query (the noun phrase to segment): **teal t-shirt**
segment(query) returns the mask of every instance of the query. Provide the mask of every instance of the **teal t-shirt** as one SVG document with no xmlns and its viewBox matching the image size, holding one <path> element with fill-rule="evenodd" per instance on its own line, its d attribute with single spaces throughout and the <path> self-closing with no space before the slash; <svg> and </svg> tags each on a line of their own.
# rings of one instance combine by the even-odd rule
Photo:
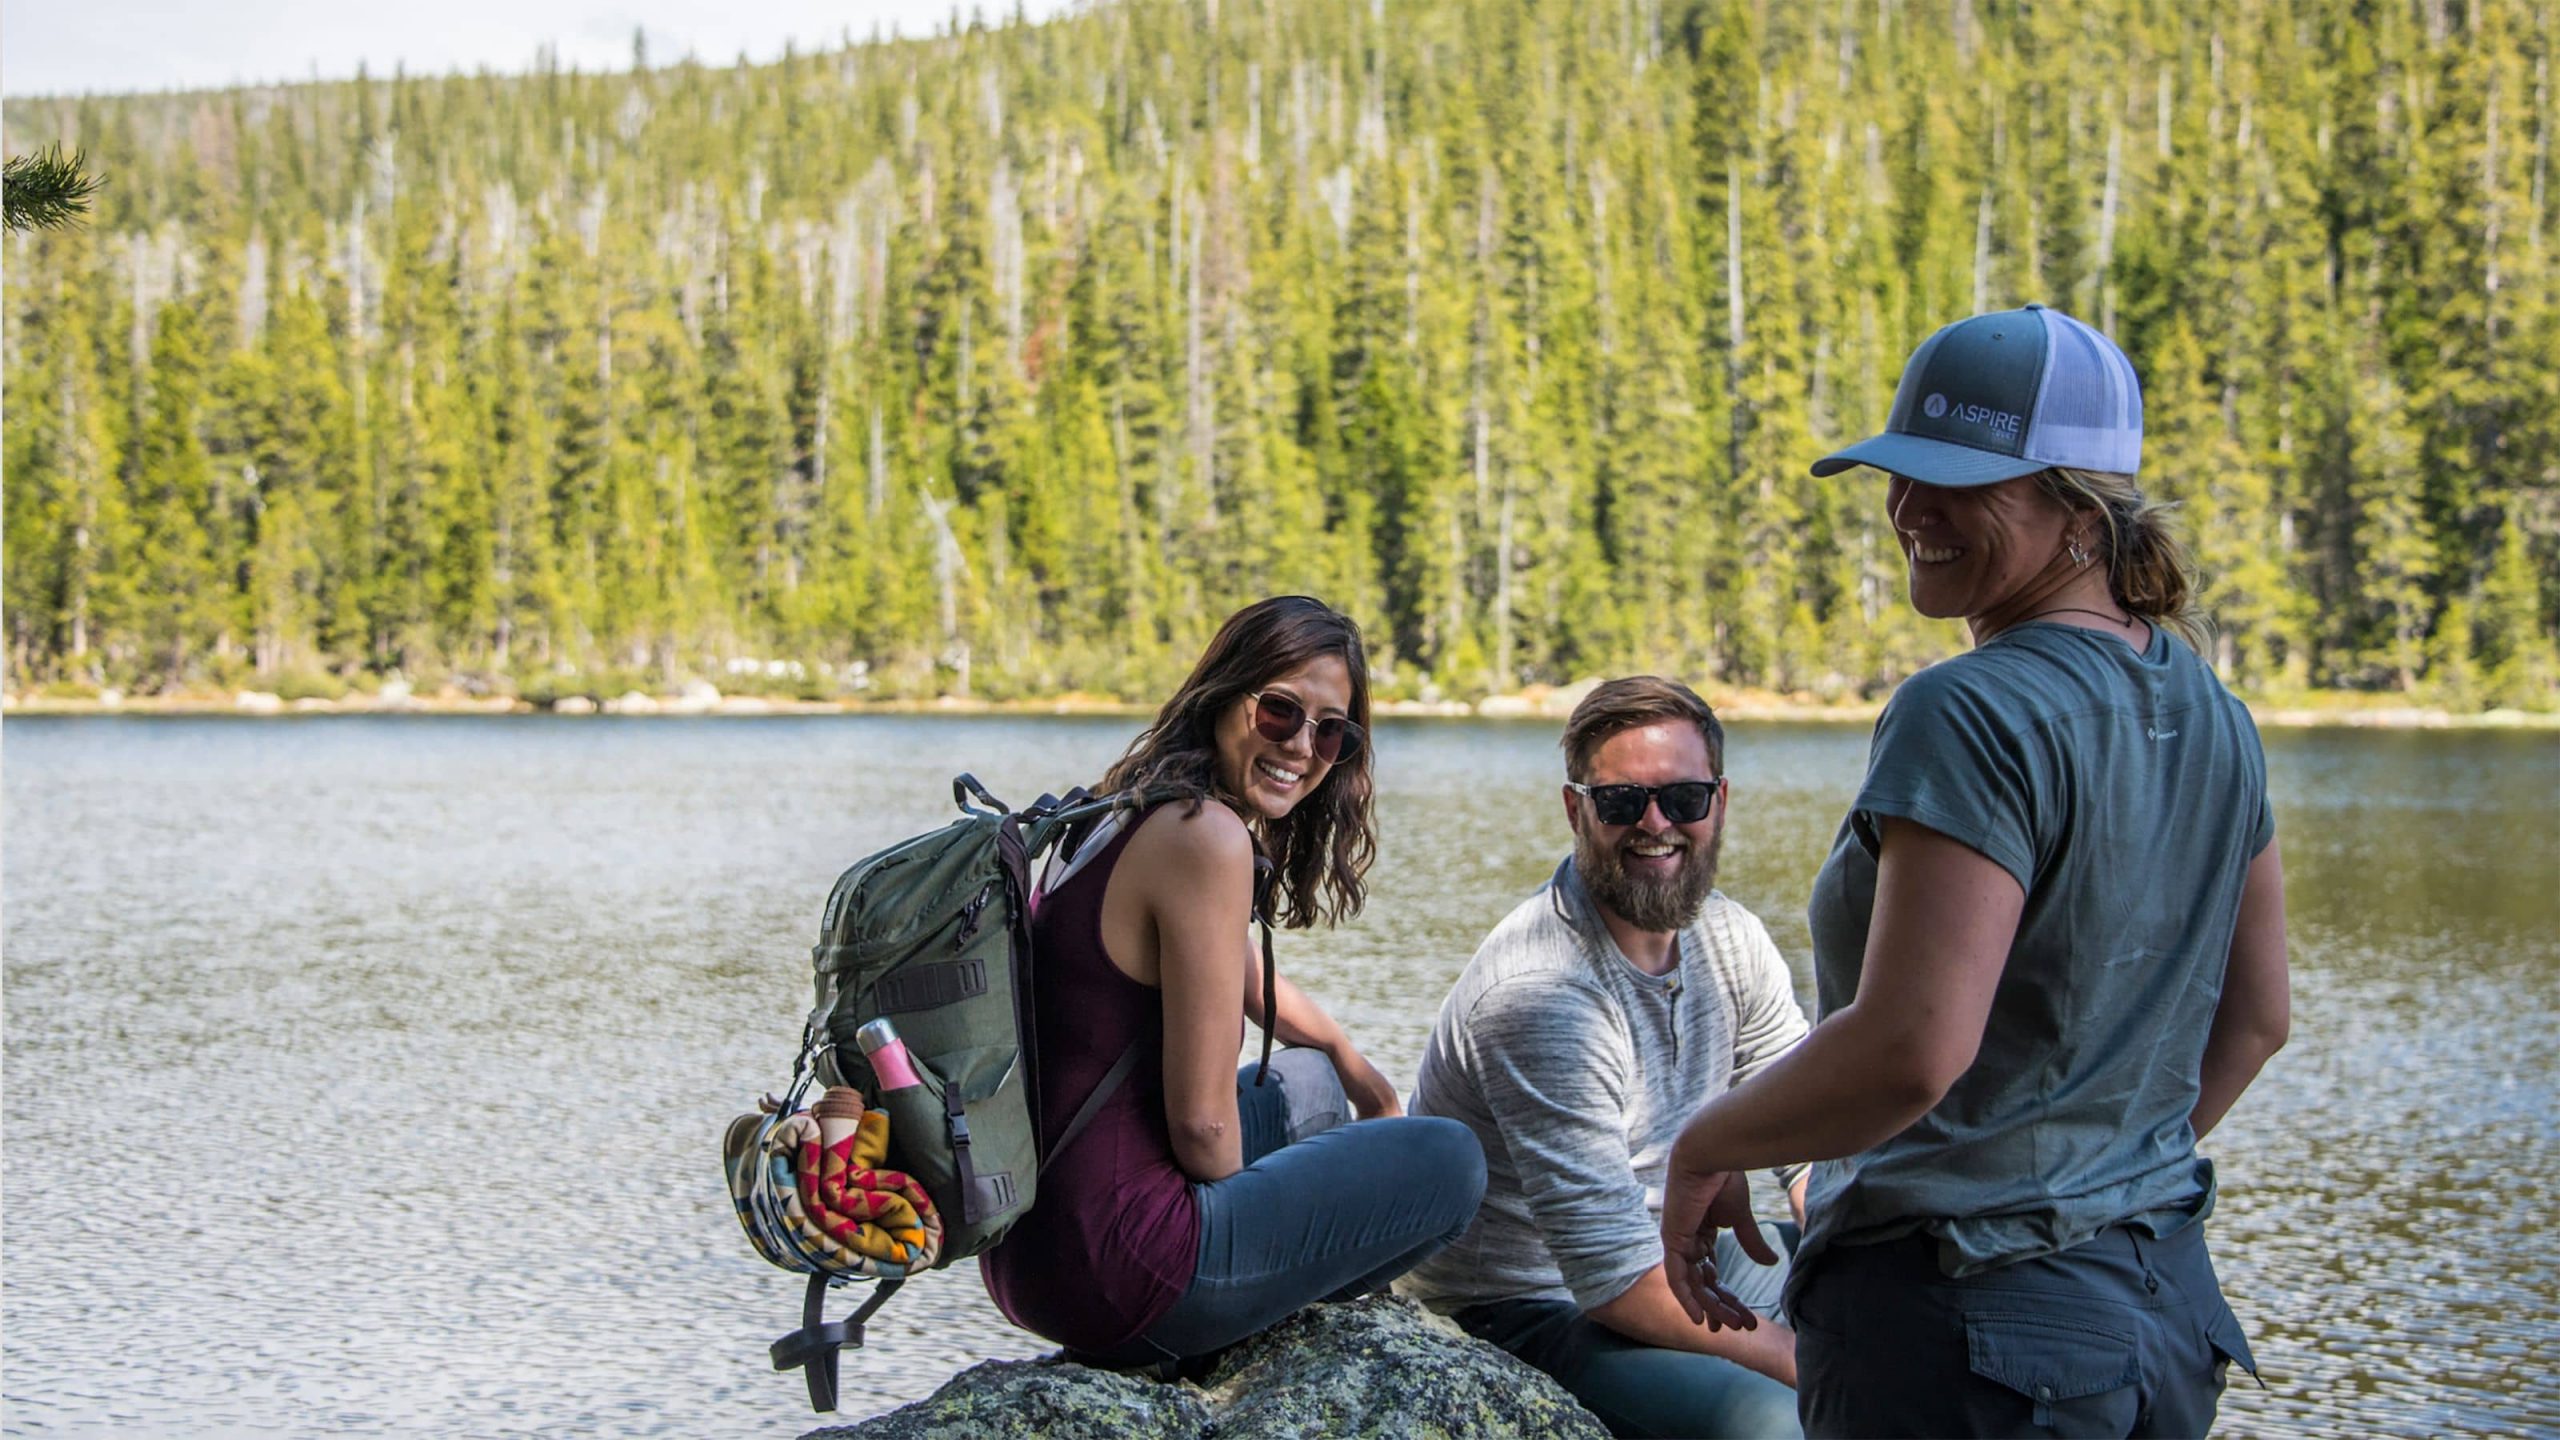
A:
<svg viewBox="0 0 2560 1440">
<path fill-rule="evenodd" d="M 2250 861 L 2273 837 L 2263 755 L 2253 720 L 2188 646 L 2156 627 L 2143 653 L 2102 632 L 2044 621 L 2021 624 L 1904 682 L 1878 720 L 1864 783 L 1813 888 L 1809 911 L 1820 1010 L 1825 1016 L 1853 1000 L 1867 951 L 1882 816 L 1912 820 L 1966 844 L 2009 871 L 2025 889 L 2025 905 L 1975 1062 L 1929 1114 L 1874 1150 L 1814 1167 L 1800 1274 L 1821 1248 L 1927 1232 L 1938 1237 L 1941 1268 L 1952 1277 L 2065 1249 L 2120 1221 L 2168 1234 L 2209 1210 L 2214 1180 L 2188 1125 Z"/>
</svg>

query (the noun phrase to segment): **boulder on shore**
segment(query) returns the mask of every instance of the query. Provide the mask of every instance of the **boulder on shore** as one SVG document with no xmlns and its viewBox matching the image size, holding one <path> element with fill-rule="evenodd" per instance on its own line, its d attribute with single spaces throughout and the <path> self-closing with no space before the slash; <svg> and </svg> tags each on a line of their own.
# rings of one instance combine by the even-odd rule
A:
<svg viewBox="0 0 2560 1440">
<path fill-rule="evenodd" d="M 1059 1359 L 984 1362 L 955 1376 L 931 1397 L 858 1424 L 812 1430 L 802 1440 L 1203 1440 L 1433 1436 L 1461 1440 L 1535 1436 L 1571 1440 L 1606 1440 L 1607 1431 L 1550 1378 L 1400 1298 L 1374 1297 L 1311 1307 L 1228 1350 L 1201 1386 L 1090 1368 Z"/>
</svg>

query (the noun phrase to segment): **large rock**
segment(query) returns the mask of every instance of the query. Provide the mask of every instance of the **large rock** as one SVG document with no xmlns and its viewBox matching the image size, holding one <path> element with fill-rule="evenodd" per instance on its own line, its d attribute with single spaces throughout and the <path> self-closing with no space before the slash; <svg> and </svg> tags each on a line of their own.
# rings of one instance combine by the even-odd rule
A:
<svg viewBox="0 0 2560 1440">
<path fill-rule="evenodd" d="M 1210 1378 L 1210 1400 L 1217 1410 L 1210 1432 L 1222 1440 L 1374 1437 L 1482 1437 L 1554 1437 L 1558 1440 L 1608 1440 L 1605 1428 L 1549 1377 L 1490 1345 L 1467 1336 L 1408 1300 L 1381 1297 L 1311 1308 L 1230 1352 Z"/>
<path fill-rule="evenodd" d="M 1188 1384 L 1160 1382 L 1056 1361 L 985 1361 L 959 1374 L 926 1399 L 850 1427 L 830 1427 L 810 1432 L 802 1440 L 1050 1440 L 1185 1440 L 1206 1434 L 1212 1413 L 1201 1392 Z"/>
<path fill-rule="evenodd" d="M 1377 1297 L 1312 1307 L 1227 1352 L 1202 1387 L 1097 1370 L 1059 1360 L 981 1363 L 955 1377 L 929 1398 L 859 1424 L 811 1431 L 803 1440 L 1118 1440 L 1122 1437 L 1160 1437 L 1164 1440 L 1279 1440 L 1425 1436 L 1480 1440 L 1508 1437 L 1606 1440 L 1607 1431 L 1548 1377 L 1397 1298 Z"/>
</svg>

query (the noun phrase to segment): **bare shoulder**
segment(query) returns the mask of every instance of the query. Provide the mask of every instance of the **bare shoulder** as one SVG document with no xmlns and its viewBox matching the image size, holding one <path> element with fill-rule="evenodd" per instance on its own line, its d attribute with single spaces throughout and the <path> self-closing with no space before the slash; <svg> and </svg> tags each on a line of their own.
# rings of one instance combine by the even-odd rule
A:
<svg viewBox="0 0 2560 1440">
<path fill-rule="evenodd" d="M 1163 984 L 1178 974 L 1199 979 L 1241 976 L 1244 947 L 1241 943 L 1250 909 L 1254 841 L 1241 818 L 1222 804 L 1210 800 L 1196 808 L 1178 802 L 1156 809 L 1133 836 L 1118 873 L 1128 875 L 1133 887 L 1128 898 L 1140 908 L 1153 953 L 1141 982 Z"/>
<path fill-rule="evenodd" d="M 1141 873 L 1160 879 L 1164 890 L 1176 893 L 1185 888 L 1212 885 L 1223 877 L 1250 876 L 1254 851 L 1252 838 L 1242 819 L 1225 805 L 1208 800 L 1196 806 L 1181 801 L 1163 805 L 1147 816 L 1129 842 L 1128 858 L 1137 862 Z"/>
</svg>

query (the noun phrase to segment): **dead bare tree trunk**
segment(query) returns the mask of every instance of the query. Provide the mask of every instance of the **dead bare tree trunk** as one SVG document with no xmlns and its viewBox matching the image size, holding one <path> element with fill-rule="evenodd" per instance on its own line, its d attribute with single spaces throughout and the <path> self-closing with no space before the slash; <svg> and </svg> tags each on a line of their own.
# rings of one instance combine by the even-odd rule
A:
<svg viewBox="0 0 2560 1440">
<path fill-rule="evenodd" d="M 2100 328 L 2104 333 L 2115 334 L 2114 304 L 2115 297 L 2111 271 L 2121 187 L 2122 159 L 2122 128 L 2120 115 L 2111 115 L 2096 262 L 2099 303 Z"/>
<path fill-rule="evenodd" d="M 888 487 L 888 471 L 885 454 L 885 441 L 881 409 L 876 398 L 869 411 L 868 488 L 866 499 L 866 519 L 877 519 L 885 505 Z"/>
<path fill-rule="evenodd" d="M 966 559 L 947 516 L 955 500 L 937 499 L 928 486 L 918 483 L 921 502 L 936 539 L 934 570 L 939 606 L 938 615 L 944 646 L 940 659 L 958 673 L 958 694 L 965 696 L 969 689 L 970 648 L 959 633 L 958 584 L 966 569 Z"/>
<path fill-rule="evenodd" d="M 1454 651 L 1463 632 L 1464 622 L 1465 587 L 1463 582 L 1464 546 L 1458 505 L 1450 504 L 1445 511 L 1444 567 L 1451 578 L 1445 599 L 1440 650 L 1440 658 L 1445 662 Z"/>
<path fill-rule="evenodd" d="M 1203 270 L 1205 215 L 1191 214 L 1187 238 L 1177 235 L 1177 262 L 1185 266 L 1186 426 L 1193 460 L 1193 478 L 1202 490 L 1205 513 L 1214 521 L 1217 506 L 1215 477 L 1216 445 L 1214 405 L 1209 383 Z M 1175 206 L 1178 217 L 1191 212 L 1191 197 L 1186 189 Z"/>
<path fill-rule="evenodd" d="M 1992 245 L 1992 228 L 1994 212 L 1993 180 L 1986 178 L 1979 202 L 1975 254 L 1971 313 L 1980 314 L 1988 310 L 1991 275 Z"/>
<path fill-rule="evenodd" d="M 71 465 L 80 500 L 72 537 L 73 552 L 66 579 L 66 605 L 70 620 L 69 659 L 84 659 L 88 651 L 90 550 L 92 530 L 97 521 L 96 488 L 103 478 L 99 473 L 98 459 L 83 435 L 79 422 L 77 403 L 67 368 L 58 390 L 58 405 L 65 434 L 71 437 L 70 452 Z"/>
<path fill-rule="evenodd" d="M 1516 494 L 1510 473 L 1506 468 L 1498 522 L 1495 608 L 1496 628 L 1495 687 L 1507 693 L 1515 684 L 1513 602 L 1513 558 Z"/>
<path fill-rule="evenodd" d="M 2546 186 L 2548 162 L 2549 78 L 2550 58 L 2547 53 L 2536 59 L 2535 112 L 2536 117 L 2533 170 L 2530 193 L 2528 246 L 2538 259 L 2543 245 L 2542 220 L 2546 203 Z"/>
<path fill-rule="evenodd" d="M 1744 361 L 1747 314 L 1742 253 L 1742 192 L 1739 155 L 1728 157 L 1727 183 L 1726 250 L 1727 319 L 1726 386 L 1732 417 L 1728 439 L 1728 465 L 1732 475 L 1739 478 L 1745 471 L 1744 444 L 1749 418 L 1744 405 Z"/>
<path fill-rule="evenodd" d="M 2158 73 L 2155 110 L 2156 126 L 2155 144 L 2157 157 L 2165 161 L 2170 157 L 2172 149 L 2172 117 L 2174 110 L 2174 75 L 2170 62 L 2164 61 Z"/>
<path fill-rule="evenodd" d="M 2485 143 L 2482 165 L 2481 184 L 2484 212 L 2484 327 L 2487 341 L 2494 347 L 2499 339 L 2500 246 L 2503 214 L 2499 169 L 2501 118 L 2502 76 L 2493 72 L 2489 82 L 2484 115 Z"/>
<path fill-rule="evenodd" d="M 1004 334 L 1004 359 L 1006 374 L 1020 375 L 1023 359 L 1024 337 L 1024 241 L 1018 189 L 1008 161 L 1000 155 L 990 184 L 991 262 L 993 287 Z"/>
</svg>

